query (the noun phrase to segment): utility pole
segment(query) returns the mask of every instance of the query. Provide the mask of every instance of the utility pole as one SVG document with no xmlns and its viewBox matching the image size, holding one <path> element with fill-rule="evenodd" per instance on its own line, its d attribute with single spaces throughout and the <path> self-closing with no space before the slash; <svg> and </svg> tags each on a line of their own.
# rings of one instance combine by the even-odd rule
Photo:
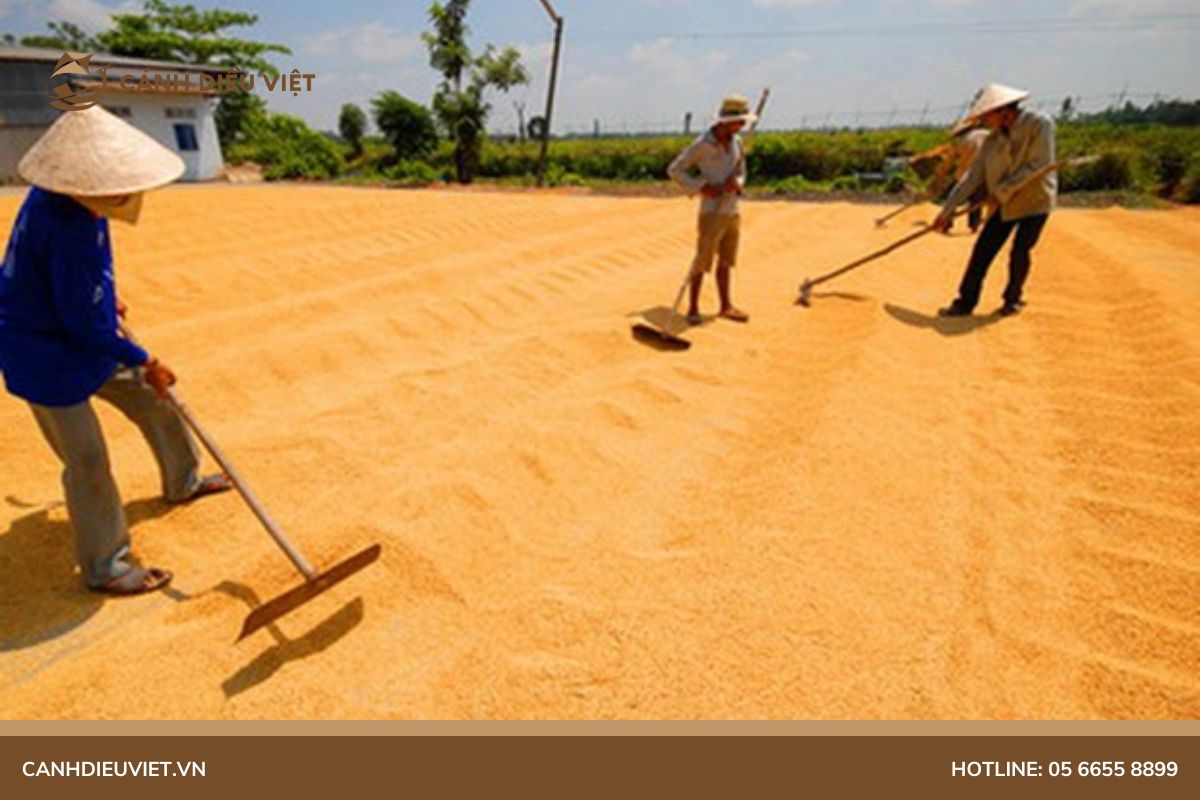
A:
<svg viewBox="0 0 1200 800">
<path fill-rule="evenodd" d="M 555 25 L 555 31 L 550 78 L 547 94 L 546 107 L 544 118 L 545 124 L 542 133 L 542 139 L 538 165 L 537 180 L 537 187 L 543 186 L 545 173 L 554 101 L 564 20 L 553 8 L 548 0 L 539 0 Z"/>
<path fill-rule="evenodd" d="M 518 102 L 514 100 L 513 105 L 518 117 L 518 141 L 523 145 L 526 137 L 525 109 L 526 105 L 524 101 Z"/>
</svg>

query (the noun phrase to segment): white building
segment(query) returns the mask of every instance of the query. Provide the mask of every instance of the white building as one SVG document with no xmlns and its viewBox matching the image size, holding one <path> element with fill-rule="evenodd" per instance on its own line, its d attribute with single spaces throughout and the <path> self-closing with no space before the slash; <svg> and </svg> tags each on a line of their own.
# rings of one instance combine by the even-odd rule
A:
<svg viewBox="0 0 1200 800">
<path fill-rule="evenodd" d="M 180 156 L 186 165 L 185 182 L 222 178 L 224 167 L 214 116 L 217 101 L 214 89 L 202 87 L 201 75 L 207 83 L 214 77 L 225 74 L 225 69 L 100 54 L 92 58 L 93 73 L 100 65 L 110 65 L 99 104 L 134 125 Z M 15 169 L 21 157 L 60 114 L 74 112 L 57 110 L 51 106 L 47 88 L 56 65 L 63 53 L 50 49 L 0 47 L 0 183 L 21 181 Z M 137 87 L 143 72 L 151 75 L 179 75 L 179 84 L 170 91 L 147 91 Z M 126 75 L 134 76 L 122 86 L 121 78 Z"/>
</svg>

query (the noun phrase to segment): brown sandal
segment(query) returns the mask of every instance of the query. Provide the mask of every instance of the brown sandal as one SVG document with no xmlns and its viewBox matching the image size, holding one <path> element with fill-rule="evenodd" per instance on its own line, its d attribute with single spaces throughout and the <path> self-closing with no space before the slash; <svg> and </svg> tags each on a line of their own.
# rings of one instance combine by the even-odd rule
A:
<svg viewBox="0 0 1200 800">
<path fill-rule="evenodd" d="M 133 566 L 120 575 L 113 578 L 100 587 L 91 587 L 91 591 L 116 596 L 133 596 L 152 592 L 164 588 L 171 582 L 173 575 L 170 571 L 154 567 L 146 568 L 138 566 Z"/>
<path fill-rule="evenodd" d="M 227 474 L 220 473 L 207 476 L 201 479 L 195 490 L 187 497 L 181 500 L 168 502 L 173 505 L 183 505 L 207 496 L 227 492 L 234 488 L 232 481 Z"/>
</svg>

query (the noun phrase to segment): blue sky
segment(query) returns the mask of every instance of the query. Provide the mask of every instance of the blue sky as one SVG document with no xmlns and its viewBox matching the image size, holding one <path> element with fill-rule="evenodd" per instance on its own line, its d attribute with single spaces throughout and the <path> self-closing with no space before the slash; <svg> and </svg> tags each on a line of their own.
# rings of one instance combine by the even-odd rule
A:
<svg viewBox="0 0 1200 800">
<path fill-rule="evenodd" d="M 594 118 L 608 131 L 678 128 L 687 110 L 704 120 L 722 95 L 736 90 L 753 97 L 764 84 L 773 89 L 764 125 L 789 128 L 826 122 L 875 124 L 895 120 L 948 121 L 980 84 L 995 79 L 1035 91 L 1035 97 L 1057 106 L 1067 94 L 1085 97 L 1084 107 L 1101 107 L 1123 89 L 1134 95 L 1200 96 L 1200 6 L 1192 0 L 860 0 L 550 0 L 567 21 L 555 130 L 591 131 Z M 261 16 L 248 35 L 290 45 L 295 55 L 277 58 L 279 67 L 318 73 L 312 94 L 273 96 L 273 109 L 298 115 L 319 128 L 332 128 L 342 102 L 364 103 L 381 89 L 392 88 L 427 104 L 437 81 L 418 34 L 427 27 L 427 0 L 194 0 L 195 6 L 245 9 Z M 531 85 L 494 99 L 493 130 L 512 130 L 516 101 L 535 114 L 543 106 L 552 28 L 538 0 L 474 0 L 471 11 L 472 44 L 518 45 L 534 77 Z M 48 19 L 67 19 L 97 30 L 111 11 L 141 5 L 135 0 L 0 0 L 0 30 L 19 34 L 41 30 Z"/>
</svg>

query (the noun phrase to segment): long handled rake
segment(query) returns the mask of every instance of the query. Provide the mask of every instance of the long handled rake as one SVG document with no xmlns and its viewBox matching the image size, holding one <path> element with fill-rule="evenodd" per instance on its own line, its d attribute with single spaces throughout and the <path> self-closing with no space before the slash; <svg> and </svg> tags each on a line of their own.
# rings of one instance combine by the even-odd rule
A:
<svg viewBox="0 0 1200 800">
<path fill-rule="evenodd" d="M 922 193 L 885 215 L 876 219 L 874 224 L 878 229 L 886 226 L 887 222 L 904 212 L 927 201 L 930 196 L 928 193 Z"/>
<path fill-rule="evenodd" d="M 202 426 L 193 412 L 173 388 L 169 388 L 166 398 L 228 476 L 236 489 L 263 526 L 303 578 L 304 583 L 254 608 L 245 619 L 238 641 L 270 624 L 363 569 L 378 559 L 381 551 L 381 544 L 373 544 L 352 556 L 319 573 L 287 537 L 257 498 L 215 441 Z M 123 336 L 133 342 L 137 342 L 130 329 L 123 324 L 119 327 Z"/>
<path fill-rule="evenodd" d="M 678 308 L 688 287 L 695 275 L 695 269 L 690 266 L 679 288 L 672 305 L 662 321 L 652 318 L 649 314 L 645 315 L 648 323 L 638 323 L 633 326 L 634 334 L 657 336 L 667 343 L 678 349 L 687 349 L 692 344 L 679 335 L 689 327 L 679 314 Z M 755 110 L 755 119 L 743 139 L 742 153 L 734 170 L 735 175 L 745 157 L 746 150 L 753 138 L 769 97 L 770 90 L 768 86 L 761 91 Z M 660 306 L 653 311 L 662 311 Z"/>
<path fill-rule="evenodd" d="M 806 307 L 810 306 L 813 288 L 851 271 L 855 270 L 927 235 L 935 230 L 932 226 L 927 226 L 879 250 L 875 251 L 844 266 L 814 278 L 807 278 L 801 283 L 797 303 Z M 1064 166 L 1075 166 L 1095 159 L 1087 158 L 1080 158 L 1051 163 L 1037 170 L 1026 177 L 1017 188 L 1021 188 Z M 990 203 L 993 198 L 989 198 L 959 210 L 953 215 L 955 219 L 979 209 Z"/>
</svg>

